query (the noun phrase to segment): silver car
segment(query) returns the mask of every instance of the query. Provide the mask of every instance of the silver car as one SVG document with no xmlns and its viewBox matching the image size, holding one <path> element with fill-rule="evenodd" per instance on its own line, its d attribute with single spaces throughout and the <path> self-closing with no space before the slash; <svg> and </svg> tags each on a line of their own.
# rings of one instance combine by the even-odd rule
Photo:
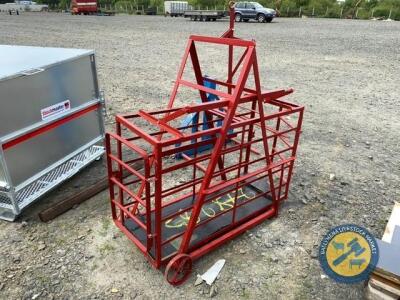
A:
<svg viewBox="0 0 400 300">
<path fill-rule="evenodd" d="M 244 21 L 246 22 L 252 19 L 256 20 L 261 23 L 266 22 L 270 23 L 276 15 L 276 11 L 269 8 L 265 8 L 260 4 L 256 2 L 237 2 L 235 5 L 235 21 L 238 22 Z"/>
</svg>

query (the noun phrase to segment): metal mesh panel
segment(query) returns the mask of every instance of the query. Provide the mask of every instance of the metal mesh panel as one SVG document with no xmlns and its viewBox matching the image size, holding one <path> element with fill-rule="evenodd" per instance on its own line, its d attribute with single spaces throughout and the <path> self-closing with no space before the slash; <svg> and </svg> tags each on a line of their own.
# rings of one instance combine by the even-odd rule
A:
<svg viewBox="0 0 400 300">
<path fill-rule="evenodd" d="M 20 209 L 26 206 L 41 196 L 45 193 L 53 188 L 63 181 L 67 179 L 75 174 L 85 166 L 92 161 L 104 153 L 104 147 L 98 146 L 93 146 L 78 154 L 66 162 L 45 174 L 32 183 L 17 192 L 16 198 Z"/>
<path fill-rule="evenodd" d="M 0 207 L 12 209 L 12 202 L 11 200 L 7 195 L 0 193 Z"/>
</svg>

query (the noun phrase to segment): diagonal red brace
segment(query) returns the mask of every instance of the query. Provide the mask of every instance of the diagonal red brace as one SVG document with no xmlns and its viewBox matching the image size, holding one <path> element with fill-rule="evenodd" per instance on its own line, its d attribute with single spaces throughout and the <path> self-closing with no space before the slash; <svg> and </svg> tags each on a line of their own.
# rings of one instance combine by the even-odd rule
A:
<svg viewBox="0 0 400 300">
<path fill-rule="evenodd" d="M 184 136 L 180 131 L 172 127 L 158 119 L 154 117 L 150 114 L 142 110 L 139 110 L 138 114 L 145 119 L 151 123 L 159 127 L 176 136 L 180 138 Z"/>
<path fill-rule="evenodd" d="M 262 97 L 264 103 L 267 103 L 273 100 L 275 100 L 286 95 L 293 93 L 294 90 L 290 88 L 291 89 L 283 90 L 279 90 L 264 92 L 261 93 L 261 99 Z M 240 99 L 240 103 L 245 103 L 251 101 L 253 101 L 257 99 L 257 95 L 250 89 L 245 89 L 246 91 L 251 93 L 245 95 Z"/>
<path fill-rule="evenodd" d="M 166 123 L 179 117 L 183 115 L 198 112 L 209 110 L 217 108 L 221 108 L 229 105 L 230 101 L 228 100 L 218 100 L 220 101 L 215 101 L 211 102 L 203 103 L 191 106 L 188 106 L 171 113 L 160 120 L 161 122 L 165 122 Z"/>
<path fill-rule="evenodd" d="M 272 100 L 276 100 L 277 99 L 287 95 L 293 93 L 294 90 L 291 87 L 290 89 L 282 90 L 271 91 L 266 93 L 263 93 L 262 96 L 265 103 L 266 103 Z"/>
</svg>

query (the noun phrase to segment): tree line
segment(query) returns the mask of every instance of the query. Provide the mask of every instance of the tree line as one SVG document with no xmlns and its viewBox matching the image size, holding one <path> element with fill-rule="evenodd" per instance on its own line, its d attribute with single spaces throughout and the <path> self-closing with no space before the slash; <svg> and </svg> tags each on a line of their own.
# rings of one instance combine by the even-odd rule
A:
<svg viewBox="0 0 400 300">
<path fill-rule="evenodd" d="M 400 20 L 400 0 L 347 0 L 343 1 L 331 0 L 252 0 L 258 2 L 264 6 L 277 10 L 280 16 L 287 17 L 300 17 L 304 16 L 311 17 L 348 18 L 366 19 L 377 18 Z M 129 13 L 139 13 L 148 8 L 157 8 L 158 13 L 163 13 L 164 9 L 164 0 L 98 0 L 99 7 L 106 7 L 113 8 L 117 10 L 121 9 Z M 227 9 L 227 0 L 188 0 L 189 4 L 195 9 Z M 71 0 L 37 0 L 38 3 L 43 3 L 48 4 L 50 8 L 57 9 L 67 9 Z M 8 0 L 0 0 L 0 2 L 12 2 Z"/>
</svg>

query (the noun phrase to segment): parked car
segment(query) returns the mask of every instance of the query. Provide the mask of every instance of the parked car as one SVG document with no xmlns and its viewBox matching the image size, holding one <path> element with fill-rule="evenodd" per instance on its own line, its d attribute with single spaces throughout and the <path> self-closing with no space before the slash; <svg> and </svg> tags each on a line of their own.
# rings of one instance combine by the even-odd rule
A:
<svg viewBox="0 0 400 300">
<path fill-rule="evenodd" d="M 241 22 L 242 20 L 246 22 L 250 19 L 254 19 L 261 23 L 266 22 L 270 23 L 276 15 L 276 11 L 269 8 L 265 8 L 260 4 L 256 2 L 237 2 L 235 5 L 235 22 Z"/>
</svg>

